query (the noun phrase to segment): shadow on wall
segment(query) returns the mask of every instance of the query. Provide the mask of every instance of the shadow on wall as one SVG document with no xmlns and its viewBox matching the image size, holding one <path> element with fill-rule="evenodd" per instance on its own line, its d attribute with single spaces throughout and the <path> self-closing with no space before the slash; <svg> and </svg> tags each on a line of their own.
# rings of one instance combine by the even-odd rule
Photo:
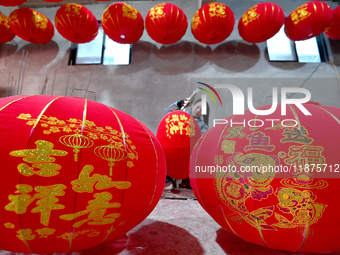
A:
<svg viewBox="0 0 340 255">
<path fill-rule="evenodd" d="M 336 66 L 340 66 L 340 47 L 339 40 L 335 40 L 329 39 L 329 43 L 330 43 L 331 50 L 333 57 L 333 62 Z"/>
<path fill-rule="evenodd" d="M 119 67 L 123 73 L 129 73 L 134 70 L 141 70 L 152 67 L 157 72 L 168 75 L 187 73 L 194 71 L 209 62 L 227 70 L 234 72 L 243 72 L 254 66 L 260 60 L 260 48 L 255 44 L 251 44 L 241 41 L 237 41 L 233 40 L 216 46 L 202 45 L 186 41 L 182 41 L 172 45 L 163 45 L 159 48 L 155 45 L 151 43 L 143 41 L 139 41 L 132 46 L 131 63 L 128 70 L 123 66 Z"/>
</svg>

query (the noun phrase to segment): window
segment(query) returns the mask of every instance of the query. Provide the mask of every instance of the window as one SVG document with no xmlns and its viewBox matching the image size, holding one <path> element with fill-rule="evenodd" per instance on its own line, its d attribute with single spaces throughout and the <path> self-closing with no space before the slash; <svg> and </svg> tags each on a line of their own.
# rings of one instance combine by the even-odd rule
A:
<svg viewBox="0 0 340 255">
<path fill-rule="evenodd" d="M 71 45 L 71 51 L 69 61 L 69 65 L 91 65 L 95 64 L 108 65 L 130 65 L 131 44 L 121 44 L 117 43 L 109 38 L 103 31 L 102 27 L 100 25 L 97 37 L 92 41 L 88 43 L 79 44 L 73 43 Z"/>
<path fill-rule="evenodd" d="M 294 61 L 302 63 L 311 63 L 324 62 L 328 60 L 328 57 L 323 34 L 319 35 L 318 37 L 314 37 L 307 40 L 299 41 L 291 41 L 286 35 L 284 31 L 284 27 L 282 27 L 280 31 L 274 36 L 267 41 L 267 46 L 269 58 L 270 61 Z"/>
</svg>

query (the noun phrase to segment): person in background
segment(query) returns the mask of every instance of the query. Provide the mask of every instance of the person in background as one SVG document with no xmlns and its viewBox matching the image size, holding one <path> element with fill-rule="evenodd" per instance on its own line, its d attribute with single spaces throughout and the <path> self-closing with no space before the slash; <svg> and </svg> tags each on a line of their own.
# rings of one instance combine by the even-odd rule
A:
<svg viewBox="0 0 340 255">
<path fill-rule="evenodd" d="M 181 110 L 181 109 L 189 113 L 196 121 L 201 131 L 202 136 L 208 129 L 209 110 L 209 106 L 207 103 L 207 114 L 202 116 L 202 103 L 201 99 L 196 100 L 190 109 L 190 106 L 189 108 L 191 101 L 188 97 L 184 100 L 180 100 L 175 102 L 169 106 L 165 109 L 165 114 L 169 113 L 169 112 L 177 110 Z M 164 190 L 172 190 L 176 180 L 168 176 L 167 176 Z M 190 183 L 189 179 L 184 179 L 186 180 L 182 180 L 182 186 L 189 187 L 190 187 Z"/>
</svg>

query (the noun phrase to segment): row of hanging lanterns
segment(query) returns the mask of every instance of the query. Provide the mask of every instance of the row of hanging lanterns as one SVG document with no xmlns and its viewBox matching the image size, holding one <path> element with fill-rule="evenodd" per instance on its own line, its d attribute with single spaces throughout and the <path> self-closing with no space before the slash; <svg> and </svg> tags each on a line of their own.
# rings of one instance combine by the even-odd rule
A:
<svg viewBox="0 0 340 255">
<path fill-rule="evenodd" d="M 320 1 L 312 1 L 303 4 L 297 8 L 285 19 L 284 11 L 279 5 L 269 2 L 265 2 L 254 5 L 245 12 L 238 23 L 238 30 L 241 37 L 246 41 L 252 43 L 264 42 L 272 37 L 284 26 L 287 37 L 294 41 L 305 40 L 317 36 L 323 32 L 332 39 L 340 39 L 340 20 L 339 16 L 340 12 L 339 6 L 333 10 L 327 3 Z M 150 9 L 146 16 L 145 21 L 139 11 L 131 5 L 119 2 L 111 5 L 103 12 L 101 21 L 104 33 L 117 43 L 130 44 L 137 42 L 141 37 L 145 29 L 150 37 L 155 41 L 162 44 L 173 44 L 180 40 L 187 31 L 188 24 L 186 15 L 181 8 L 171 3 L 158 4 Z M 215 44 L 223 41 L 230 36 L 234 28 L 235 18 L 231 9 L 223 3 L 212 2 L 204 5 L 195 13 L 191 23 L 191 32 L 198 41 L 205 44 Z M 51 21 L 43 14 L 27 8 L 16 9 L 11 13 L 8 20 L 3 14 L 0 18 L 0 27 L 1 37 L 10 39 L 11 30 L 22 39 L 35 43 L 45 43 L 52 39 L 55 31 Z M 59 8 L 55 16 L 55 27 L 62 36 L 73 43 L 85 43 L 95 39 L 99 28 L 96 18 L 90 10 L 80 4 L 65 4 Z M 5 1 L 0 0 L 0 4 Z"/>
</svg>

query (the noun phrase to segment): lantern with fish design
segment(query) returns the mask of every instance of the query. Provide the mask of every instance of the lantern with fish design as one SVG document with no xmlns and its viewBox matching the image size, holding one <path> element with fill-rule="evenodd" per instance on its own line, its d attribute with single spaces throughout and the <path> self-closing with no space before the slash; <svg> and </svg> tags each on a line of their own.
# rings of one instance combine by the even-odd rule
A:
<svg viewBox="0 0 340 255">
<path fill-rule="evenodd" d="M 143 34 L 144 30 L 144 21 L 142 16 L 138 10 L 132 6 L 128 4 L 124 3 L 114 3 L 107 8 L 103 13 L 102 18 L 102 26 L 105 34 L 114 41 L 118 43 L 129 44 L 136 43 L 140 39 Z"/>
<path fill-rule="evenodd" d="M 241 37 L 246 41 L 252 43 L 258 43 L 263 42 L 269 39 L 275 35 L 280 30 L 284 23 L 285 17 L 283 9 L 278 5 L 274 3 L 268 2 L 263 2 L 265 3 L 260 3 L 248 9 L 243 15 L 239 21 L 238 26 L 238 30 Z"/>
<path fill-rule="evenodd" d="M 13 32 L 19 37 L 24 40 L 28 41 L 32 43 L 42 44 L 47 43 L 51 41 L 54 35 L 54 27 L 51 21 L 43 14 L 37 11 L 27 8 L 21 8 L 15 10 L 11 12 L 9 16 L 10 20 L 10 26 Z"/>
<path fill-rule="evenodd" d="M 234 14 L 230 8 L 224 4 L 216 2 L 212 2 L 204 5 L 196 12 L 192 20 L 191 25 L 191 30 L 194 37 L 199 41 L 206 44 L 214 44 L 219 43 L 223 41 L 230 36 L 234 28 L 235 21 Z"/>
<path fill-rule="evenodd" d="M 164 188 L 166 169 L 165 157 L 161 146 L 157 139 L 145 125 L 125 113 L 99 103 L 80 98 L 49 96 L 15 96 L 0 99 L 0 159 L 7 172 L 5 177 L 1 179 L 0 213 L 2 221 L 0 248 L 5 250 L 26 253 L 63 253 L 90 248 L 98 244 L 121 236 L 145 219 L 157 204 Z"/>
<path fill-rule="evenodd" d="M 340 126 L 340 109 L 307 103 L 302 105 L 307 112 L 300 111 L 301 107 L 290 105 L 285 115 L 281 114 L 279 109 L 263 107 L 256 114 L 246 110 L 245 115 L 235 115 L 222 120 L 206 132 L 198 142 L 192 153 L 190 164 L 190 181 L 196 197 L 204 209 L 225 229 L 246 241 L 274 249 L 293 251 L 323 253 L 337 250 L 340 246 L 340 242 L 336 234 L 340 226 L 340 221 L 338 217 L 340 195 L 338 191 L 340 180 L 338 174 L 340 169 L 338 153 L 340 149 L 340 138 L 338 134 Z M 267 108 L 266 117 L 262 117 Z"/>
<path fill-rule="evenodd" d="M 163 148 L 166 160 L 167 168 L 167 175 L 175 179 L 181 180 L 185 179 L 189 177 L 189 165 L 190 155 L 192 148 L 195 143 L 199 138 L 201 134 L 200 128 L 195 120 L 189 113 L 182 111 L 177 110 L 170 112 L 163 117 L 159 124 L 156 135 Z"/>
<path fill-rule="evenodd" d="M 65 4 L 58 9 L 55 16 L 55 24 L 56 28 L 61 35 L 68 40 L 74 43 L 86 43 L 92 41 L 98 35 L 99 25 L 96 18 L 90 10 L 83 6 L 78 4 Z"/>
<path fill-rule="evenodd" d="M 15 35 L 12 31 L 9 24 L 9 18 L 4 15 L 1 12 L 0 15 L 0 43 L 5 43 L 10 41 L 14 39 Z"/>
<path fill-rule="evenodd" d="M 325 29 L 331 25 L 332 19 L 332 10 L 330 6 L 326 2 L 320 1 L 312 1 L 303 4 L 290 13 L 285 22 L 285 26 L 284 30 L 288 38 L 294 41 L 306 40 L 317 36 L 322 33 Z"/>
<path fill-rule="evenodd" d="M 182 9 L 176 5 L 171 3 L 161 3 L 163 4 L 158 4 L 150 9 L 146 16 L 145 21 L 145 28 L 149 36 L 155 41 L 162 44 L 171 44 L 175 43 L 181 39 L 185 35 L 188 25 L 186 16 Z"/>
</svg>

